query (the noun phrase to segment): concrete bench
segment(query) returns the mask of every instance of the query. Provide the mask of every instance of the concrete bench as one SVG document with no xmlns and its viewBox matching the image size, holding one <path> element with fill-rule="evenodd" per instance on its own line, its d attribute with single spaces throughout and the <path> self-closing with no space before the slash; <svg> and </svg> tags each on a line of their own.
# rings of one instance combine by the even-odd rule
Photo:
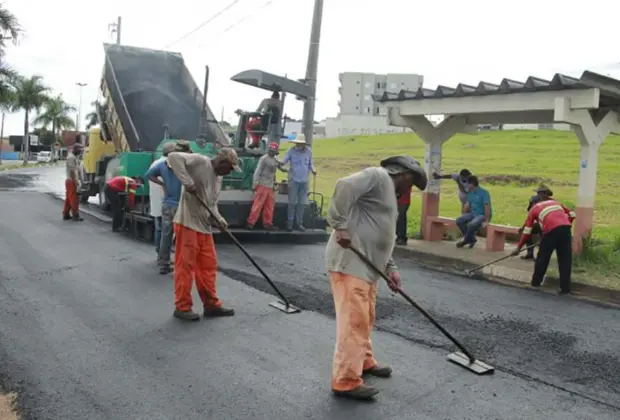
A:
<svg viewBox="0 0 620 420">
<path fill-rule="evenodd" d="M 457 228 L 456 224 L 455 219 L 437 216 L 428 216 L 425 221 L 426 225 L 425 233 L 426 232 L 428 236 L 423 239 L 430 241 L 439 241 L 443 240 L 446 229 L 446 227 Z"/>
<path fill-rule="evenodd" d="M 486 228 L 486 251 L 496 252 L 499 251 L 503 251 L 505 248 L 505 241 L 507 235 L 519 235 L 519 228 L 510 226 L 489 224 Z"/>
</svg>

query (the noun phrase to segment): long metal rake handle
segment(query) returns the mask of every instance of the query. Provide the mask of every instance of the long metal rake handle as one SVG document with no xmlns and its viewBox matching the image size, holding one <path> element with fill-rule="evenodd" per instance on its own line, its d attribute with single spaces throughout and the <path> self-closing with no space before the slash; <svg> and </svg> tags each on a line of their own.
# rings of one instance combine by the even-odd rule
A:
<svg viewBox="0 0 620 420">
<path fill-rule="evenodd" d="M 512 253 L 507 255 L 499 258 L 495 260 L 488 263 L 483 264 L 474 268 L 470 270 L 467 270 L 467 273 L 470 274 L 475 272 L 483 268 L 496 263 L 512 257 L 513 257 Z M 527 250 L 532 248 L 539 244 L 535 243 L 523 249 L 523 250 Z"/>
<path fill-rule="evenodd" d="M 223 227 L 223 226 L 215 216 L 214 213 L 201 197 L 196 194 L 195 196 L 204 208 L 205 207 L 209 214 L 216 222 L 221 231 L 225 232 L 252 264 L 261 274 L 283 301 L 287 308 L 291 306 L 289 302 L 270 278 L 256 262 L 234 235 L 227 229 Z"/>
<path fill-rule="evenodd" d="M 423 308 L 403 291 L 400 287 L 397 292 L 420 312 L 424 316 L 451 341 L 467 356 L 472 364 L 477 359 L 455 338 L 440 324 Z M 354 252 L 357 256 L 382 277 L 385 281 L 391 282 L 387 275 L 381 270 L 356 248 L 349 245 L 349 249 Z"/>
</svg>

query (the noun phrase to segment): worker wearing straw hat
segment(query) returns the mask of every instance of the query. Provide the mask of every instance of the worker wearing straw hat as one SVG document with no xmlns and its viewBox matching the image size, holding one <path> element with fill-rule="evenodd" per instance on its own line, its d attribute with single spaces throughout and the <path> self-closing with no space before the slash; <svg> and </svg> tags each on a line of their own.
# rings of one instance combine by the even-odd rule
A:
<svg viewBox="0 0 620 420">
<path fill-rule="evenodd" d="M 303 224 L 304 208 L 306 204 L 309 190 L 309 176 L 311 172 L 316 177 L 316 171 L 311 150 L 307 145 L 304 134 L 297 134 L 296 138 L 290 141 L 296 146 L 289 149 L 281 163 L 284 165 L 290 162 L 289 175 L 288 202 L 288 211 L 287 230 L 291 231 L 294 229 L 301 231 L 305 231 Z"/>
</svg>

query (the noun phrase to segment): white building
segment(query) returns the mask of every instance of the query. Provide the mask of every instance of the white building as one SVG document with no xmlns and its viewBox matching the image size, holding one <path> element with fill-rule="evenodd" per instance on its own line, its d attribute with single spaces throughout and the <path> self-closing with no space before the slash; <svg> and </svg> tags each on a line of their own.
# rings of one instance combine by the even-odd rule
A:
<svg viewBox="0 0 620 420">
<path fill-rule="evenodd" d="M 340 99 L 338 103 L 339 107 L 339 115 L 368 115 L 373 116 L 382 115 L 386 115 L 386 111 L 374 103 L 371 95 L 376 94 L 380 94 L 385 91 L 392 92 L 398 92 L 402 90 L 412 91 L 416 91 L 423 85 L 423 76 L 415 74 L 381 74 L 354 72 L 339 73 L 340 86 L 339 89 Z"/>
</svg>

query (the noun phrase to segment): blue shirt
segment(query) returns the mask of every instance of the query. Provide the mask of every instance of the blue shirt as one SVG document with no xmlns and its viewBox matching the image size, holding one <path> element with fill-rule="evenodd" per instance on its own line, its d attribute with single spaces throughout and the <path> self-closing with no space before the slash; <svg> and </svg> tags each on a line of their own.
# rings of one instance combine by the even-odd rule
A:
<svg viewBox="0 0 620 420">
<path fill-rule="evenodd" d="M 489 192 L 485 189 L 478 186 L 472 191 L 468 192 L 467 199 L 471 207 L 471 212 L 477 215 L 485 215 L 485 205 L 489 205 L 489 222 L 491 221 L 492 215 L 492 209 L 490 196 Z"/>
<path fill-rule="evenodd" d="M 302 151 L 295 146 L 287 151 L 287 153 L 282 161 L 282 164 L 290 163 L 289 175 L 291 180 L 298 183 L 307 183 L 308 181 L 310 172 L 314 170 L 314 166 L 311 149 L 307 147 Z"/>
<path fill-rule="evenodd" d="M 148 180 L 152 177 L 161 177 L 163 180 L 166 192 L 163 201 L 163 206 L 178 206 L 180 198 L 182 186 L 180 181 L 168 166 L 167 161 L 163 161 L 148 170 L 143 177 Z"/>
</svg>

